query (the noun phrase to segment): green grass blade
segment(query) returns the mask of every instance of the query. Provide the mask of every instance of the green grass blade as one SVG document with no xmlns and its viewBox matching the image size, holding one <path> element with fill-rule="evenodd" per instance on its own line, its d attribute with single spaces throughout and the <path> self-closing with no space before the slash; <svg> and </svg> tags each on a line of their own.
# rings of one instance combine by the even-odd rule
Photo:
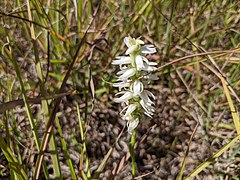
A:
<svg viewBox="0 0 240 180">
<path fill-rule="evenodd" d="M 2 137 L 1 135 L 0 138 L 0 147 L 2 150 L 7 160 L 8 160 L 10 169 L 15 173 L 16 173 L 16 174 L 19 179 L 23 179 L 24 180 L 28 179 L 27 175 L 24 170 L 22 166 L 19 163 L 15 157 L 12 153 L 12 151 L 9 147 L 5 142 L 3 138 Z"/>
<path fill-rule="evenodd" d="M 68 165 L 69 166 L 72 179 L 77 179 L 77 177 L 74 170 L 73 164 L 70 158 L 66 142 L 64 139 L 62 129 L 59 122 L 58 117 L 56 117 L 56 122 L 55 120 L 58 130 L 59 134 L 61 138 L 61 141 L 62 147 L 66 158 L 68 159 L 66 160 Z"/>
<path fill-rule="evenodd" d="M 231 112 L 235 127 L 236 130 L 238 135 L 239 133 L 240 135 L 240 122 L 239 115 L 237 113 L 232 100 L 231 96 L 225 81 L 224 78 L 221 78 L 222 83 L 224 90 L 225 96 L 226 94 L 227 99 Z"/>
<path fill-rule="evenodd" d="M 177 178 L 177 180 L 182 180 L 183 175 L 186 164 L 187 158 L 190 150 L 190 146 L 192 142 L 194 135 L 196 132 L 199 125 L 199 122 L 195 127 L 193 132 L 188 143 L 187 151 L 186 151 L 183 162 L 182 163 L 181 169 L 179 174 Z"/>
<path fill-rule="evenodd" d="M 89 160 L 88 157 L 86 144 L 85 135 L 83 127 L 81 115 L 80 114 L 79 106 L 77 103 L 77 111 L 79 123 L 80 132 L 82 143 L 83 148 L 82 149 L 82 155 L 85 157 L 86 161 L 85 159 L 87 173 L 87 177 L 89 178 L 91 177 L 90 166 Z"/>
<path fill-rule="evenodd" d="M 113 149 L 113 147 L 111 147 L 108 152 L 105 156 L 98 168 L 94 174 L 92 178 L 93 179 L 99 179 L 100 174 L 101 174 L 105 167 L 108 160 L 112 153 Z"/>
<path fill-rule="evenodd" d="M 13 65 L 19 81 L 23 98 L 24 103 L 26 110 L 26 111 L 28 118 L 32 131 L 35 143 L 38 151 L 40 151 L 40 143 L 38 138 L 38 134 L 37 134 L 35 122 L 34 123 L 33 117 L 28 100 L 26 92 L 22 78 L 20 70 L 17 63 L 16 59 L 11 53 L 11 52 L 6 49 L 5 49 Z M 43 166 L 44 172 L 46 177 L 50 176 L 48 174 L 46 163 L 44 161 Z"/>
<path fill-rule="evenodd" d="M 46 91 L 44 82 L 44 78 L 42 69 L 39 56 L 37 41 L 35 33 L 35 28 L 33 24 L 30 25 L 31 39 L 32 37 L 33 50 L 35 58 L 35 64 L 37 73 L 39 80 L 41 93 L 44 98 L 46 95 Z M 49 149 L 51 153 L 51 157 L 53 165 L 53 169 L 55 178 L 59 178 L 62 177 L 61 174 L 60 162 L 58 156 L 57 149 L 56 145 L 54 132 L 50 132 L 52 133 L 52 135 L 49 142 Z M 47 120 L 49 117 L 49 109 L 48 104 L 46 100 L 43 100 L 42 103 L 42 108 L 44 115 L 45 119 L 45 123 L 47 126 Z M 30 9 L 31 7 L 29 0 L 27 0 L 28 13 L 28 17 L 32 22 L 32 13 Z"/>
<path fill-rule="evenodd" d="M 214 162 L 214 160 L 220 156 L 229 148 L 236 142 L 237 142 L 240 137 L 240 134 L 233 139 L 227 144 L 223 147 L 216 153 L 204 162 L 197 167 L 194 171 L 187 176 L 185 180 L 189 180 L 196 176 L 197 175 L 212 163 Z"/>
<path fill-rule="evenodd" d="M 111 155 L 115 145 L 117 143 L 123 132 L 124 128 L 125 129 L 124 127 L 118 136 L 113 146 L 109 149 L 108 153 L 104 156 L 104 158 L 96 171 L 92 177 L 94 179 L 99 179 L 100 174 L 102 173 L 105 167 L 107 162 Z"/>
</svg>

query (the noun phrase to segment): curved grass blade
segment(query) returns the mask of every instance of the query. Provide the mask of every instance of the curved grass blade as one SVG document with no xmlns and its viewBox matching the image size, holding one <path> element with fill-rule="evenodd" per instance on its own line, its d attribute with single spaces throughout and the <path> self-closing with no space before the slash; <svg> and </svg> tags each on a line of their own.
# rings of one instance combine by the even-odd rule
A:
<svg viewBox="0 0 240 180">
<path fill-rule="evenodd" d="M 32 131 L 35 143 L 38 151 L 40 151 L 40 143 L 38 138 L 38 134 L 36 130 L 36 126 L 33 117 L 28 100 L 28 99 L 24 85 L 20 70 L 18 66 L 16 58 L 12 55 L 11 51 L 10 51 L 6 48 L 4 49 L 12 63 L 14 67 L 18 80 L 20 85 L 23 98 L 24 103 L 26 110 L 26 111 L 28 118 Z M 45 162 L 45 160 L 43 164 L 42 164 L 45 176 L 48 177 L 49 177 L 48 170 L 47 172 L 47 167 Z"/>
</svg>

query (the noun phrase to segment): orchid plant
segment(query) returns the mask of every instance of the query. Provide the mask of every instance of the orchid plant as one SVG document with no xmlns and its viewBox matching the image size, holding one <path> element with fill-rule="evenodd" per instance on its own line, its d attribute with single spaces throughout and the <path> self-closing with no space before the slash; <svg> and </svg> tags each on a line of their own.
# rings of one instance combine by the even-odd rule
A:
<svg viewBox="0 0 240 180">
<path fill-rule="evenodd" d="M 114 99 L 115 102 L 124 104 L 124 107 L 120 113 L 122 118 L 127 121 L 128 132 L 131 134 L 140 122 L 143 113 L 152 118 L 154 111 L 154 102 L 155 96 L 149 91 L 145 89 L 146 85 L 152 80 L 157 80 L 158 76 L 148 73 L 156 69 L 157 62 L 150 62 L 146 57 L 146 55 L 156 53 L 156 48 L 152 45 L 144 45 L 144 42 L 138 38 L 136 39 L 129 36 L 124 38 L 124 42 L 128 48 L 125 54 L 127 56 L 120 56 L 115 59 L 112 63 L 114 65 L 119 65 L 121 70 L 117 73 L 118 77 L 117 82 L 113 84 L 114 87 L 118 87 L 120 92 L 116 94 L 117 98 Z"/>
<path fill-rule="evenodd" d="M 129 36 L 124 38 L 124 42 L 128 48 L 125 54 L 127 56 L 120 56 L 111 63 L 114 65 L 119 65 L 121 70 L 117 73 L 118 77 L 117 82 L 113 84 L 114 87 L 118 87 L 120 92 L 116 93 L 117 98 L 114 99 L 114 102 L 121 103 L 125 106 L 120 113 L 123 119 L 127 121 L 127 125 L 129 134 L 131 134 L 131 140 L 129 144 L 131 158 L 132 160 L 132 176 L 135 177 L 136 173 L 136 167 L 134 151 L 134 145 L 136 141 L 136 133 L 135 129 L 141 120 L 143 113 L 152 118 L 154 111 L 154 102 L 155 96 L 149 91 L 145 89 L 146 85 L 152 80 L 156 80 L 159 78 L 155 75 L 149 73 L 156 69 L 157 62 L 150 62 L 146 57 L 146 55 L 156 53 L 156 50 L 153 45 L 144 45 L 144 42 L 138 38 L 136 39 Z"/>
</svg>

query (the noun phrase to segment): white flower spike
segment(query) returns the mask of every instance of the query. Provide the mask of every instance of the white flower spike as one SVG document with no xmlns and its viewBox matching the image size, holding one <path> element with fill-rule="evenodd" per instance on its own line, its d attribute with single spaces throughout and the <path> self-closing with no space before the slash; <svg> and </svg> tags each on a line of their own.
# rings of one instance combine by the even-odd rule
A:
<svg viewBox="0 0 240 180">
<path fill-rule="evenodd" d="M 118 87 L 120 92 L 115 95 L 121 95 L 121 97 L 113 99 L 116 102 L 126 104 L 120 114 L 123 119 L 127 121 L 128 131 L 131 134 L 137 126 L 141 120 L 142 112 L 151 118 L 154 113 L 154 106 L 153 108 L 155 96 L 149 91 L 144 89 L 144 85 L 143 81 L 139 80 L 139 77 L 143 76 L 145 80 L 156 80 L 159 78 L 155 75 L 151 74 L 149 75 L 148 73 L 156 69 L 157 62 L 149 62 L 145 55 L 150 54 L 156 53 L 156 48 L 152 45 L 142 45 L 145 43 L 139 38 L 136 39 L 129 36 L 124 38 L 124 42 L 128 48 L 125 54 L 128 56 L 121 56 L 116 58 L 112 63 L 114 65 L 119 65 L 121 70 L 117 73 L 118 77 L 118 82 L 113 84 L 114 87 Z M 120 90 L 124 89 L 124 91 Z"/>
</svg>

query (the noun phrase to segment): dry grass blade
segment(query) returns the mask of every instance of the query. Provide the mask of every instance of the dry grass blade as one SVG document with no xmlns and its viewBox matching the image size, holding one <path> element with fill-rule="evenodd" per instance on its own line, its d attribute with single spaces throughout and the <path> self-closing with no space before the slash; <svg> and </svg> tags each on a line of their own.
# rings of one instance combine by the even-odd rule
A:
<svg viewBox="0 0 240 180">
<path fill-rule="evenodd" d="M 0 15 L 5 16 L 18 19 L 22 20 L 22 21 L 31 23 L 44 29 L 48 29 L 48 27 L 46 27 L 34 21 L 28 20 L 30 19 L 22 18 L 22 17 L 10 14 L 7 14 L 3 12 L 0 12 Z M 1 19 L 1 16 L 0 17 Z"/>
<path fill-rule="evenodd" d="M 75 91 L 72 91 L 68 92 L 64 92 L 59 94 L 51 95 L 44 97 L 29 98 L 28 101 L 28 103 L 33 104 L 41 104 L 41 101 L 46 100 L 55 99 L 59 97 L 67 96 L 68 95 L 75 94 Z M 14 109 L 15 107 L 24 105 L 24 100 L 22 99 L 17 99 L 19 100 L 15 100 L 7 102 L 0 104 L 0 113 L 1 113 L 8 110 Z"/>
<path fill-rule="evenodd" d="M 208 166 L 217 158 L 221 155 L 229 148 L 239 139 L 240 135 L 240 126 L 239 117 L 236 111 L 229 91 L 228 88 L 229 88 L 233 89 L 228 85 L 227 87 L 228 82 L 226 81 L 221 73 L 222 72 L 218 72 L 213 68 L 207 64 L 202 62 L 202 63 L 216 75 L 219 77 L 222 83 L 225 94 L 227 98 L 228 102 L 232 115 L 235 126 L 238 136 L 236 137 L 232 140 L 226 145 L 211 157 L 196 168 L 186 179 L 191 179 L 201 172 L 202 170 Z M 220 69 L 212 58 L 210 58 L 212 63 L 214 64 L 219 71 Z M 236 94 L 233 90 L 233 94 L 236 95 Z"/>
<path fill-rule="evenodd" d="M 155 172 L 153 171 L 150 172 L 145 174 L 144 174 L 140 176 L 134 178 L 134 180 L 142 179 L 143 178 L 152 174 L 153 173 Z"/>
<path fill-rule="evenodd" d="M 11 60 L 13 64 L 19 81 L 21 88 L 23 99 L 26 110 L 26 111 L 30 125 L 32 129 L 32 131 L 34 138 L 35 143 L 38 151 L 40 152 L 40 144 L 38 134 L 36 130 L 36 125 L 34 121 L 32 112 L 30 108 L 26 91 L 20 70 L 20 69 L 17 63 L 16 57 L 12 54 L 11 49 L 10 51 L 6 48 L 4 49 L 8 55 L 9 59 Z M 46 162 L 42 163 L 40 167 L 43 165 L 45 175 L 48 177 L 47 167 L 46 166 Z"/>
<path fill-rule="evenodd" d="M 167 67 L 175 64 L 188 59 L 191 58 L 204 56 L 213 54 L 217 54 L 216 58 L 217 57 L 223 56 L 230 53 L 238 53 L 240 52 L 240 48 L 237 48 L 233 50 L 219 51 L 206 52 L 202 53 L 194 54 L 182 57 L 171 61 L 161 66 L 156 68 L 156 69 L 152 71 L 145 75 L 147 75 L 153 73 L 155 73 Z M 144 76 L 140 77 L 140 78 L 144 78 L 142 77 Z"/>
<path fill-rule="evenodd" d="M 209 55 L 207 55 L 208 58 L 216 69 L 218 70 L 216 71 L 214 70 L 213 72 L 222 80 L 224 80 L 227 85 L 228 86 L 230 90 L 237 99 L 240 104 L 240 100 L 238 96 L 234 90 L 232 88 L 227 80 L 228 79 L 223 78 L 226 77 L 217 64 L 213 58 Z M 213 70 L 213 68 L 210 68 L 210 70 Z M 206 51 L 202 48 L 200 48 L 204 50 L 202 51 Z"/>
<path fill-rule="evenodd" d="M 198 105 L 200 108 L 201 106 L 201 108 L 207 115 L 207 110 L 206 109 L 197 98 L 198 97 L 194 97 L 196 96 L 194 95 L 189 87 L 181 74 L 178 69 L 176 69 L 175 65 L 174 68 L 175 68 L 178 75 L 186 88 L 188 92 L 193 98 Z"/>
</svg>

